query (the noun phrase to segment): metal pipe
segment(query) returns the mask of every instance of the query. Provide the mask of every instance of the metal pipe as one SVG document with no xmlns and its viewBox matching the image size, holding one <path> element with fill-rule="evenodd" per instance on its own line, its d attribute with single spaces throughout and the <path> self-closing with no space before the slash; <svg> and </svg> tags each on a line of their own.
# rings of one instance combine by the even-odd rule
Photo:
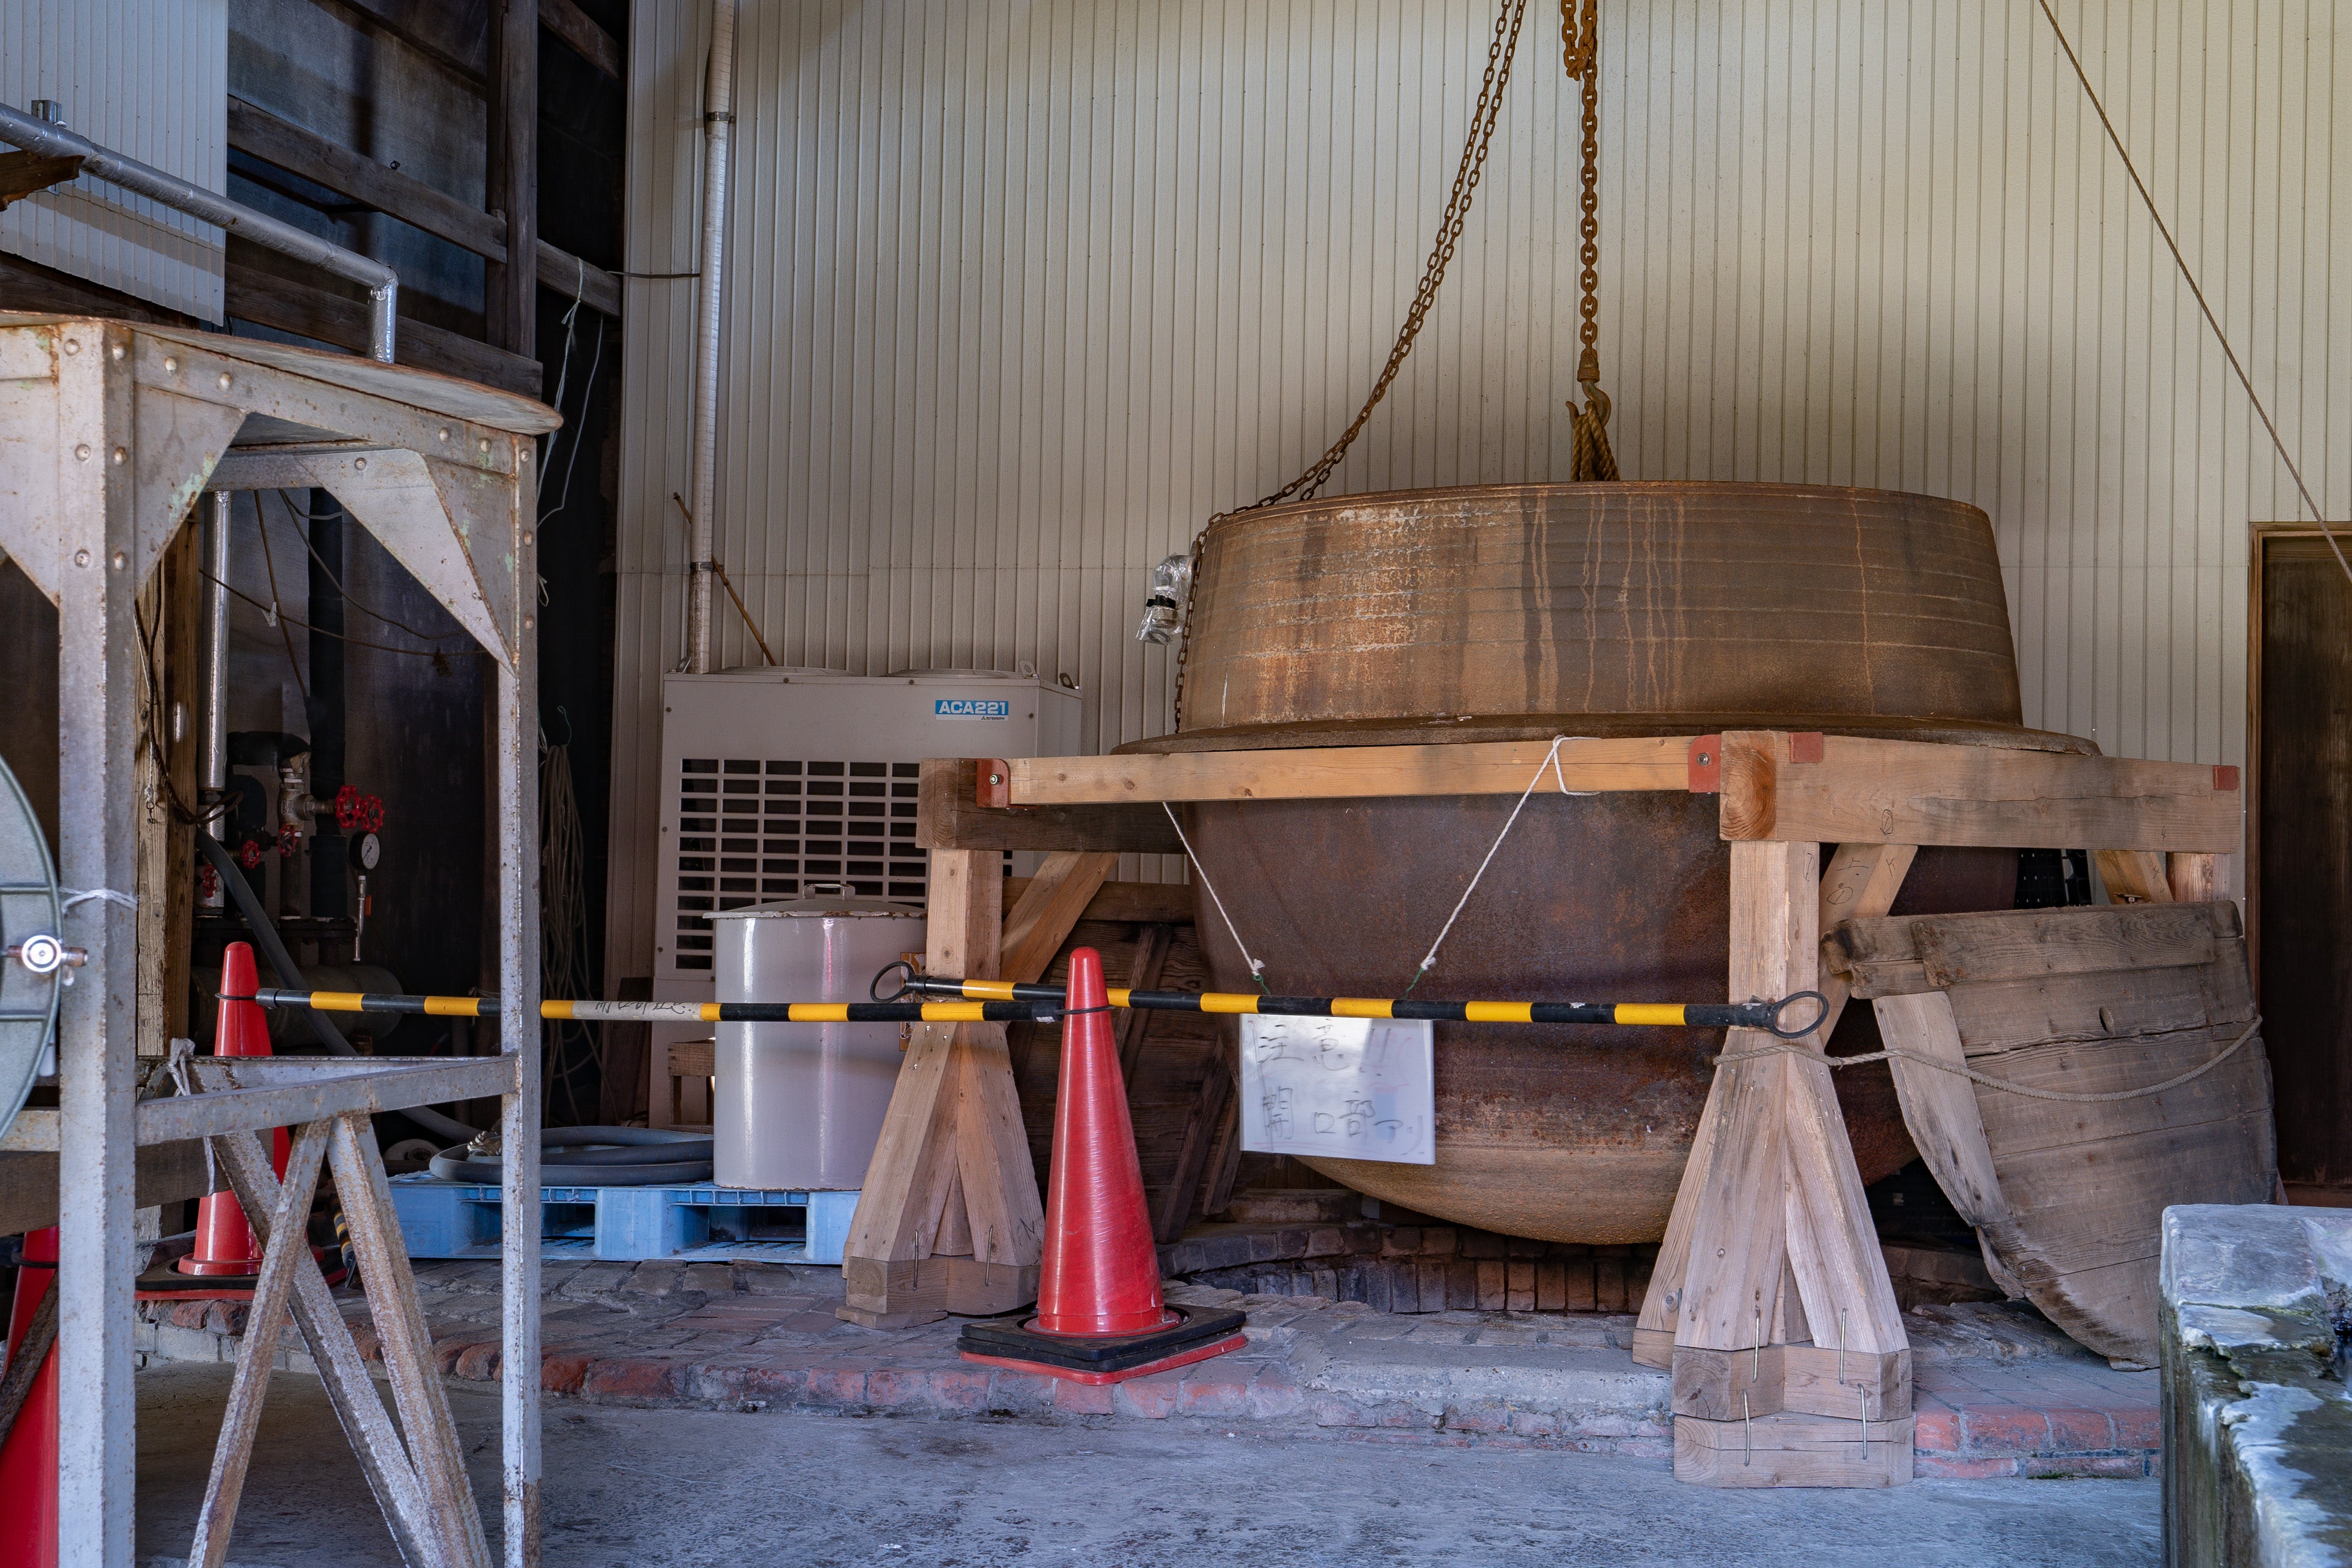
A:
<svg viewBox="0 0 2352 1568">
<path fill-rule="evenodd" d="M 302 975 L 263 907 L 224 846 L 210 836 L 199 834 L 194 839 L 198 849 L 215 868 L 229 895 L 236 900 L 263 956 L 282 981 L 299 985 Z M 475 1136 L 478 1131 L 422 1105 L 404 1108 L 402 1113 L 428 1132 L 463 1142 Z M 332 1022 L 314 1010 L 310 1018 L 319 1039 L 335 1055 L 352 1057 L 358 1054 Z"/>
<path fill-rule="evenodd" d="M 692 463 L 688 635 L 689 671 L 707 674 L 713 667 L 713 594 L 719 343 L 730 149 L 732 118 L 737 0 L 713 0 L 705 117 L 705 153 L 696 336 L 695 387 L 690 436 Z"/>
<path fill-rule="evenodd" d="M 370 290 L 370 353 L 378 362 L 394 362 L 399 277 L 394 268 L 153 167 L 99 145 L 53 121 L 41 120 L 0 103 L 0 141 L 42 155 L 82 158 L 83 172 L 276 250 L 362 284 Z"/>
<path fill-rule="evenodd" d="M 201 800 L 208 808 L 225 799 L 229 783 L 227 736 L 229 544 L 231 491 L 208 491 L 202 521 L 201 548 L 208 578 L 205 590 L 200 633 L 204 708 L 200 742 Z M 220 820 L 214 820 L 212 837 L 222 838 Z"/>
</svg>

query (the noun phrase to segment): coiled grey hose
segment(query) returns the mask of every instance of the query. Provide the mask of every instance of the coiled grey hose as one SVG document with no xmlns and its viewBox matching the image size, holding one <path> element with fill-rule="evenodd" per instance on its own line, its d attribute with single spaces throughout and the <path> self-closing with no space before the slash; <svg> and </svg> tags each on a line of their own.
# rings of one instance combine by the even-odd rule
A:
<svg viewBox="0 0 2352 1568">
<path fill-rule="evenodd" d="M 543 1185 L 667 1185 L 707 1182 L 712 1178 L 714 1141 L 710 1136 L 657 1129 L 621 1127 L 576 1127 L 542 1130 L 541 1149 L 573 1151 L 562 1162 L 542 1158 L 541 1181 Z M 496 1158 L 467 1158 L 467 1148 L 453 1148 L 437 1154 L 430 1163 L 431 1173 L 441 1180 L 488 1184 L 500 1180 L 500 1165 Z"/>
</svg>

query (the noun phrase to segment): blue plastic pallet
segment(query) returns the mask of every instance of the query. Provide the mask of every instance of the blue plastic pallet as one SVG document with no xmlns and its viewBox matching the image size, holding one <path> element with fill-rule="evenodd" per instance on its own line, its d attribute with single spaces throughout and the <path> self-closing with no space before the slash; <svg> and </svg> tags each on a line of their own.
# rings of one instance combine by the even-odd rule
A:
<svg viewBox="0 0 2352 1568">
<path fill-rule="evenodd" d="M 600 1261 L 652 1259 L 791 1261 L 839 1266 L 858 1193 L 740 1189 L 698 1184 L 679 1186 L 548 1186 L 541 1189 L 541 1244 L 543 1257 L 591 1257 Z M 447 1182 L 421 1173 L 391 1178 L 389 1188 L 409 1257 L 425 1258 L 496 1258 L 502 1252 L 501 1191 L 495 1185 Z"/>
</svg>

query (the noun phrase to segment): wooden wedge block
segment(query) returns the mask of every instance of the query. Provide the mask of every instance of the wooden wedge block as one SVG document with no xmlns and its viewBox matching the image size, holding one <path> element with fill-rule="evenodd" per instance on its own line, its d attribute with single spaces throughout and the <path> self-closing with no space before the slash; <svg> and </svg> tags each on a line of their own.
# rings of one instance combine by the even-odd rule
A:
<svg viewBox="0 0 2352 1568">
<path fill-rule="evenodd" d="M 1903 1486 L 1912 1479 L 1915 1418 L 1907 1415 L 1890 1421 L 1840 1420 L 1822 1415 L 1784 1413 L 1748 1420 L 1713 1421 L 1678 1415 L 1675 1421 L 1675 1477 L 1679 1482 L 1725 1488 L 1863 1488 Z"/>
</svg>

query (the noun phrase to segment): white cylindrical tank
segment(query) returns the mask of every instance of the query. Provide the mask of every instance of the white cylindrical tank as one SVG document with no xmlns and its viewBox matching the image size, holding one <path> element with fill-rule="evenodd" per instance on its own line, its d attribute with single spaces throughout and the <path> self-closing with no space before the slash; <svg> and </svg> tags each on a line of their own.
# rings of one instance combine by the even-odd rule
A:
<svg viewBox="0 0 2352 1568">
<path fill-rule="evenodd" d="M 726 1187 L 842 1191 L 861 1188 L 903 1058 L 899 1024 L 719 1024 L 715 1026 L 713 1106 L 716 1183 Z M 865 1002 L 877 971 L 926 945 L 924 912 L 910 905 L 845 896 L 823 896 L 714 913 L 716 999 L 720 1002 Z"/>
</svg>

